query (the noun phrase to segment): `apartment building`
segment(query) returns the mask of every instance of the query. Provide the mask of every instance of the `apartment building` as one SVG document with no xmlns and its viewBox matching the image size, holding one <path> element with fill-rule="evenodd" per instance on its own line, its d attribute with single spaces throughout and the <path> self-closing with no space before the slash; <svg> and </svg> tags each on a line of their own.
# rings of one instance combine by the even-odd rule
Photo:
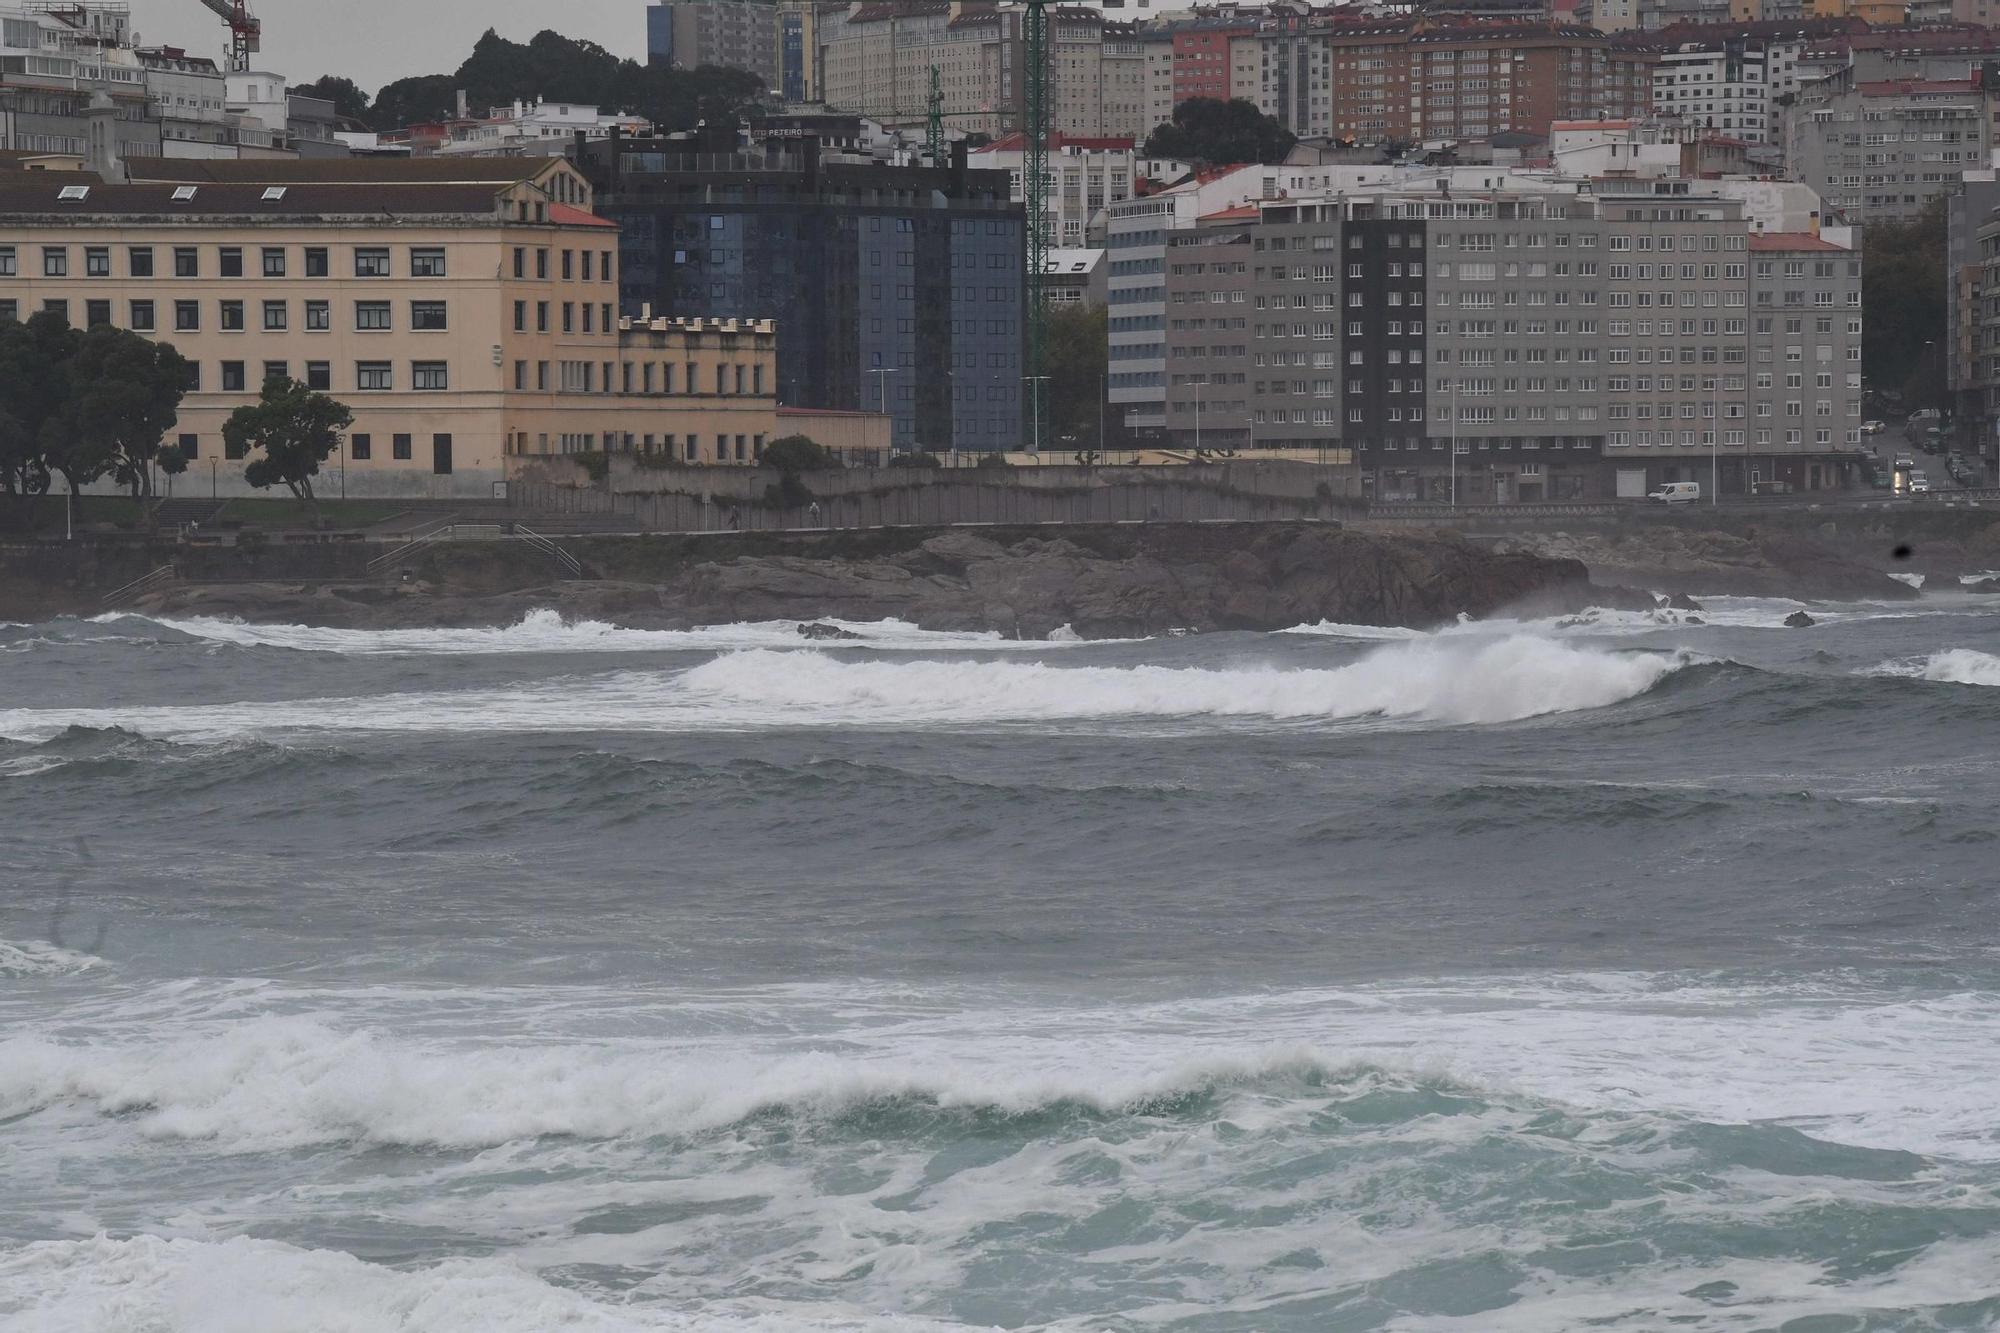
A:
<svg viewBox="0 0 2000 1333">
<path fill-rule="evenodd" d="M 667 0 L 647 6 L 648 62 L 687 69 L 713 65 L 755 72 L 775 84 L 780 75 L 779 10 L 775 0 Z"/>
<path fill-rule="evenodd" d="M 1092 222 L 1108 205 L 1130 198 L 1134 192 L 1136 151 L 1130 138 L 1085 138 L 1058 133 L 1051 135 L 1047 148 L 1047 213 L 1042 223 L 1050 246 L 1083 247 Z M 1015 133 L 970 152 L 969 165 L 974 169 L 1008 171 L 1012 200 L 1025 203 L 1025 136 Z"/>
<path fill-rule="evenodd" d="M 1852 68 L 1805 86 L 1785 112 L 1787 173 L 1810 186 L 1851 223 L 1911 220 L 1933 199 L 1955 187 L 1963 170 L 1990 165 L 1995 104 L 1996 67 L 1987 63 L 1966 79 L 1861 81 Z"/>
<path fill-rule="evenodd" d="M 622 228 L 622 300 L 628 312 L 648 305 L 665 315 L 774 319 L 783 332 L 777 368 L 779 399 L 790 407 L 888 411 L 899 448 L 1012 449 L 1021 444 L 1025 219 L 1003 172 L 970 170 L 962 145 L 950 167 L 900 166 L 842 160 L 809 139 L 771 139 L 743 151 L 732 128 L 703 136 L 609 141 L 584 145 L 579 161 L 595 186 L 595 210 Z"/>
<path fill-rule="evenodd" d="M 153 111 L 146 74 L 130 54 L 129 14 L 123 5 L 78 5 L 74 7 L 0 6 L 0 150 L 79 156 L 102 175 L 115 176 L 122 158 L 159 156 L 161 149 L 161 126 Z"/>
<path fill-rule="evenodd" d="M 1369 143 L 1391 140 L 1410 143 L 1482 139 L 1513 130 L 1543 134 L 1553 120 L 1644 114 L 1651 102 L 1650 69 L 1656 54 L 1648 48 L 1612 44 L 1601 32 L 1575 25 L 1460 22 L 1395 19 L 1351 22 L 1333 27 L 1328 34 L 1331 62 L 1331 134 Z"/>
<path fill-rule="evenodd" d="M 1165 433 L 1172 447 L 1247 450 L 1251 445 L 1249 282 L 1258 209 L 1246 204 L 1198 220 L 1196 227 L 1174 233 L 1167 242 L 1168 297 L 1165 340 L 1166 382 Z"/>
<path fill-rule="evenodd" d="M 1168 424 L 1178 442 L 1193 383 L 1202 383 L 1205 438 L 1208 397 L 1233 402 L 1236 369 L 1234 331 L 1171 324 L 1216 314 L 1203 292 L 1215 275 L 1193 271 L 1208 235 L 1231 262 L 1248 247 L 1247 446 L 1260 449 L 1350 448 L 1372 495 L 1383 500 L 1512 501 L 1640 494 L 1666 480 L 1719 480 L 1723 492 L 1837 487 L 1847 481 L 1860 424 L 1860 260 L 1846 233 L 1754 233 L 1742 201 L 1704 192 L 1702 182 L 1672 180 L 1515 190 L 1369 188 L 1329 195 L 1271 200 L 1171 236 L 1167 273 Z"/>
<path fill-rule="evenodd" d="M 926 119 L 932 72 L 936 69 L 947 123 L 956 129 L 995 137 L 1019 130 L 1024 107 L 1022 9 L 972 0 L 891 0 L 851 6 L 846 12 L 821 16 L 818 26 L 823 100 L 828 107 L 869 117 L 888 127 L 916 128 Z M 1138 93 L 1145 64 L 1132 33 L 1091 10 L 1065 7 L 1049 11 L 1050 47 L 1046 83 L 1052 128 L 1076 136 L 1144 136 L 1151 128 Z"/>
<path fill-rule="evenodd" d="M 1975 447 L 1982 456 L 1993 457 L 1999 437 L 1992 423 L 1996 419 L 1994 393 L 2000 386 L 2000 351 L 1988 351 L 1984 328 L 1989 304 L 1986 268 L 1991 258 L 1983 234 L 2000 204 L 2000 172 L 1987 167 L 1966 170 L 1948 198 L 1946 255 L 1947 333 L 1946 385 L 1954 406 L 1960 442 Z"/>
<path fill-rule="evenodd" d="M 242 494 L 241 458 L 225 451 L 222 423 L 275 376 L 293 378 L 345 401 L 356 416 L 341 461 L 346 494 L 373 496 L 492 496 L 521 457 L 670 443 L 684 462 L 748 461 L 775 422 L 775 335 L 769 326 L 711 325 L 634 329 L 618 319 L 617 229 L 581 208 L 552 200 L 547 180 L 575 173 L 559 163 L 501 185 L 373 182 L 64 184 L 61 175 L 23 174 L 0 181 L 0 319 L 54 310 L 78 325 L 114 325 L 174 344 L 193 369 L 172 438 L 194 462 L 192 485 Z"/>
<path fill-rule="evenodd" d="M 1773 107 L 1768 50 L 1760 44 L 1733 37 L 1714 46 L 1704 42 L 1682 43 L 1660 53 L 1652 72 L 1652 108 L 1655 116 L 1679 119 L 1706 130 L 1752 143 L 1764 143 L 1773 136 Z"/>
</svg>

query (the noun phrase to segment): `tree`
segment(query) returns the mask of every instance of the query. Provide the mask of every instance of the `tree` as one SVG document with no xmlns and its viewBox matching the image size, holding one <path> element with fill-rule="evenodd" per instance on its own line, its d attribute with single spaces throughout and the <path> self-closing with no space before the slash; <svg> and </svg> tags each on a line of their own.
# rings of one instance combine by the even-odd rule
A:
<svg viewBox="0 0 2000 1333">
<path fill-rule="evenodd" d="M 72 362 L 73 397 L 70 422 L 84 445 L 107 460 L 107 468 L 137 501 L 153 494 L 152 469 L 164 435 L 176 423 L 178 408 L 188 382 L 188 362 L 170 345 L 151 341 L 131 331 L 99 325 L 79 337 Z"/>
<path fill-rule="evenodd" d="M 1867 313 L 1863 331 L 1863 360 L 1872 386 L 1902 394 L 1909 405 L 1940 405 L 1943 398 L 1942 368 L 1948 335 L 1945 197 L 1940 194 L 1910 223 L 1875 223 L 1863 230 L 1863 306 Z"/>
<path fill-rule="evenodd" d="M 246 464 L 245 479 L 253 488 L 264 489 L 281 482 L 309 507 L 316 523 L 319 511 L 311 480 L 341 443 L 341 434 L 354 420 L 347 406 L 294 380 L 274 378 L 265 383 L 258 404 L 237 409 L 223 425 L 223 438 L 230 451 L 240 456 L 255 448 L 263 453 Z"/>
<path fill-rule="evenodd" d="M 1242 99 L 1191 98 L 1175 106 L 1172 122 L 1156 127 L 1144 145 L 1145 156 L 1188 160 L 1207 164 L 1272 163 L 1283 160 L 1296 142 L 1296 137 L 1250 102 Z"/>
<path fill-rule="evenodd" d="M 322 76 L 314 82 L 290 88 L 289 92 L 332 102 L 337 117 L 360 124 L 368 124 L 370 120 L 371 99 L 367 93 L 348 78 L 329 74 Z"/>
<path fill-rule="evenodd" d="M 391 130 L 414 124 L 450 119 L 455 113 L 457 84 L 449 75 L 427 75 L 403 79 L 387 85 L 378 92 L 368 118 L 370 128 L 378 131 Z"/>
<path fill-rule="evenodd" d="M 1077 445 L 1100 449 L 1105 445 L 1099 437 L 1105 376 L 1108 362 L 1108 312 L 1105 308 L 1076 304 L 1052 308 L 1047 315 L 1045 365 L 1051 375 L 1048 384 L 1048 424 L 1052 439 L 1072 439 Z"/>
<path fill-rule="evenodd" d="M 53 317 L 37 316 L 44 320 L 39 335 L 33 323 L 0 322 L 0 489 L 12 496 L 23 497 L 45 494 L 51 485 L 51 471 L 42 442 L 45 422 L 58 410 L 67 375 L 61 373 L 56 351 L 45 336 Z"/>
<path fill-rule="evenodd" d="M 765 446 L 760 459 L 761 466 L 791 473 L 833 469 L 839 466 L 838 460 L 831 452 L 808 437 L 796 434 L 775 439 Z"/>
</svg>

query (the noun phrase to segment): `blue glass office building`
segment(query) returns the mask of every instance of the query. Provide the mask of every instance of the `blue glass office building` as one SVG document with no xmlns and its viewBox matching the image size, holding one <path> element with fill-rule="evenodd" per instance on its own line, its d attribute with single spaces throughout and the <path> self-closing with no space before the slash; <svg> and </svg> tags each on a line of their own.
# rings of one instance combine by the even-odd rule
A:
<svg viewBox="0 0 2000 1333">
<path fill-rule="evenodd" d="M 1023 424 L 1024 213 L 1010 198 L 1007 173 L 953 167 L 905 167 L 823 160 L 816 139 L 771 139 L 749 151 L 707 152 L 693 139 L 614 140 L 585 146 L 581 161 L 595 183 L 597 212 L 621 225 L 622 302 L 629 314 L 646 305 L 666 316 L 773 318 L 779 323 L 779 400 L 790 406 L 889 411 L 898 448 L 989 450 L 1021 447 Z"/>
</svg>

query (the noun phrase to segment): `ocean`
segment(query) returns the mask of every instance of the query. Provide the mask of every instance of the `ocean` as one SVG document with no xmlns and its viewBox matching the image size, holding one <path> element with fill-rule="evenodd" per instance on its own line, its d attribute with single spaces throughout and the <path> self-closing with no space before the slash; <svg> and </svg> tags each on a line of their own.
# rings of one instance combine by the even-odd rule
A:
<svg viewBox="0 0 2000 1333">
<path fill-rule="evenodd" d="M 563 1330 L 1730 1330 L 1823 1333 L 2000 1328 L 2000 600 L 1941 589 L 1914 603 L 1811 608 L 1816 627 L 1783 628 L 1795 602 L 1715 598 L 1699 614 L 1616 612 L 1415 632 L 1320 624 L 1282 633 L 1031 642 L 854 624 L 859 641 L 805 644 L 790 623 L 648 633 L 535 615 L 508 629 L 367 632 L 122 615 L 0 630 L 0 1328 L 98 1333 L 524 1333 Z"/>
</svg>

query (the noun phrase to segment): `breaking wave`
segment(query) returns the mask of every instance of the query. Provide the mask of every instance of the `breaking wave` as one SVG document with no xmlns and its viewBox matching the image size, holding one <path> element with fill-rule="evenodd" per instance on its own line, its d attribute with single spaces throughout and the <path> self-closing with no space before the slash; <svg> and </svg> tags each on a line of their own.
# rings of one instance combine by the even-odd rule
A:
<svg viewBox="0 0 2000 1333">
<path fill-rule="evenodd" d="M 19 978 L 70 975 L 103 966 L 103 959 L 47 942 L 16 942 L 0 940 L 0 978 Z"/>
<path fill-rule="evenodd" d="M 635 629 L 587 619 L 567 619 L 552 609 L 533 610 L 512 626 L 468 628 L 358 629 L 246 622 L 226 617 L 139 617 L 121 614 L 98 617 L 92 624 L 154 626 L 202 641 L 233 646 L 357 656 L 492 655 L 551 653 L 620 653 L 670 651 L 727 651 L 808 646 L 796 621 L 747 622 L 676 630 Z M 1042 647 L 1067 640 L 1057 636 L 1043 642 L 1008 640 L 997 633 L 928 631 L 904 621 L 849 622 L 829 619 L 820 621 L 857 636 L 840 642 L 846 647 L 908 651 Z"/>
<path fill-rule="evenodd" d="M 1421 641 L 1384 647 L 1355 662 L 1332 669 L 1123 667 L 1063 667 L 1014 661 L 852 661 L 813 652 L 756 650 L 727 654 L 678 674 L 626 672 L 500 689 L 204 706 L 0 711 L 0 736 L 36 740 L 72 727 L 125 728 L 148 736 L 222 740 L 249 734 L 290 731 L 444 731 L 751 730 L 790 726 L 885 728 L 1146 719 L 1340 720 L 1373 717 L 1459 724 L 1497 723 L 1605 707 L 1639 696 L 1699 659 L 1680 653 L 1599 651 L 1527 635 L 1494 639 Z"/>
<path fill-rule="evenodd" d="M 1924 659 L 1886 663 L 1876 668 L 1872 674 L 1916 678 L 1936 682 L 1991 687 L 2000 686 L 2000 656 L 1967 649 L 1952 649 L 1938 652 Z"/>
</svg>

